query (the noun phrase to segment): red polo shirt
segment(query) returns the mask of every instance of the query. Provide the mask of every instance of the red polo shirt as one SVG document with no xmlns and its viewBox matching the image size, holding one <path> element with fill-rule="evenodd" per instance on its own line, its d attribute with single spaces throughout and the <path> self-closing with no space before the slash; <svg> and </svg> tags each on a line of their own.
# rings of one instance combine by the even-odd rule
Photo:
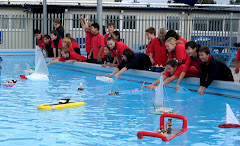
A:
<svg viewBox="0 0 240 146">
<path fill-rule="evenodd" d="M 186 51 L 185 46 L 184 44 L 177 44 L 175 50 L 175 51 L 168 52 L 168 59 L 171 59 L 176 58 L 178 60 L 182 61 L 182 64 L 185 64 L 186 61 L 189 55 L 188 55 Z"/>
<path fill-rule="evenodd" d="M 63 48 L 62 43 L 62 39 L 63 38 L 59 39 L 58 46 L 58 48 L 55 47 L 54 42 L 55 41 L 52 41 L 51 48 L 62 49 Z"/>
<path fill-rule="evenodd" d="M 160 44 L 160 40 L 159 42 L 158 38 L 154 38 L 151 42 L 150 49 L 149 47 L 149 52 L 153 53 L 153 57 L 152 55 L 154 62 L 155 60 L 155 64 L 154 65 L 158 64 L 159 65 L 165 65 L 168 59 L 167 52 L 165 44 L 165 42 L 164 42 Z"/>
<path fill-rule="evenodd" d="M 106 46 L 107 44 L 107 38 L 112 36 L 108 34 L 107 33 L 104 37 L 104 42 Z"/>
<path fill-rule="evenodd" d="M 94 35 L 93 40 L 92 38 L 91 48 L 93 48 L 93 59 L 97 59 L 98 54 L 100 50 L 100 46 L 101 47 L 105 46 L 104 41 L 104 36 L 103 38 L 102 34 L 98 33 L 99 34 Z M 104 50 L 102 50 L 101 57 L 102 58 L 106 57 L 105 56 Z"/>
<path fill-rule="evenodd" d="M 86 52 L 89 53 L 90 53 L 91 49 L 91 45 L 92 39 L 94 35 L 90 32 L 85 29 L 86 35 L 87 33 L 85 42 L 86 48 Z"/>
<path fill-rule="evenodd" d="M 185 76 L 184 77 L 184 78 L 191 77 L 199 77 L 199 74 L 194 68 L 190 67 L 191 68 L 187 71 Z M 183 64 L 178 67 L 173 75 L 174 76 L 179 77 L 181 73 L 182 73 L 185 66 L 185 64 Z M 166 72 L 164 75 L 168 77 L 169 77 L 173 76 L 167 71 Z"/>
<path fill-rule="evenodd" d="M 239 47 L 236 57 L 237 61 L 240 61 L 240 49 Z"/>
<path fill-rule="evenodd" d="M 69 46 L 68 48 L 70 52 L 75 52 L 75 51 L 72 46 Z"/>
<path fill-rule="evenodd" d="M 200 70 L 201 66 L 200 68 L 201 60 L 200 58 L 194 59 L 193 58 L 189 56 L 187 59 L 186 63 L 185 64 L 185 68 L 184 66 L 183 72 L 186 72 L 191 68 L 189 67 L 194 66 L 198 71 L 199 69 L 199 74 L 200 72 L 201 68 Z"/>
<path fill-rule="evenodd" d="M 117 56 L 120 60 L 121 62 L 122 58 L 121 58 L 123 54 L 123 52 L 125 49 L 129 49 L 133 51 L 134 52 L 132 49 L 122 42 L 116 42 L 115 47 L 115 49 L 111 49 L 111 53 L 113 56 Z"/>
<path fill-rule="evenodd" d="M 188 42 L 187 40 L 180 37 L 179 38 L 178 40 L 183 41 L 184 45 Z"/>
<path fill-rule="evenodd" d="M 72 44 L 72 48 L 80 48 L 80 47 L 76 41 L 72 41 L 71 44 Z"/>
<path fill-rule="evenodd" d="M 64 58 L 63 56 L 59 58 L 59 61 L 61 61 L 65 62 L 67 60 L 75 60 L 83 62 L 86 62 L 86 57 L 78 54 L 74 52 L 70 52 L 69 57 L 70 58 Z"/>
<path fill-rule="evenodd" d="M 45 49 L 45 44 L 43 40 L 44 35 L 42 35 L 40 39 L 37 39 L 37 43 L 39 47 Z"/>
</svg>

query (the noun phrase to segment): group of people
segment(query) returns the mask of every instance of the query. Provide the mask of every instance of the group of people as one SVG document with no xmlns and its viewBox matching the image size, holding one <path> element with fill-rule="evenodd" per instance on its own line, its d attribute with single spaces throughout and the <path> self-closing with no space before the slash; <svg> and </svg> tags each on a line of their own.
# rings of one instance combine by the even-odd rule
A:
<svg viewBox="0 0 240 146">
<path fill-rule="evenodd" d="M 102 67 L 111 66 L 116 67 L 114 71 L 108 74 L 109 77 L 114 76 L 118 78 L 120 74 L 130 69 L 148 70 L 153 65 L 165 66 L 165 70 L 160 73 L 163 74 L 164 86 L 174 80 L 178 79 L 176 86 L 176 91 L 177 91 L 181 81 L 185 77 L 200 77 L 200 85 L 198 93 L 203 95 L 206 88 L 215 80 L 234 81 L 231 71 L 226 64 L 210 55 L 210 49 L 206 46 L 201 46 L 192 41 L 189 42 L 178 35 L 175 30 L 170 30 L 168 31 L 164 28 L 160 28 L 157 38 L 155 28 L 151 27 L 145 30 L 146 36 L 149 42 L 145 53 L 136 53 L 129 47 L 121 41 L 119 31 L 115 31 L 115 24 L 110 22 L 107 26 L 108 34 L 103 35 L 99 33 L 99 24 L 90 22 L 86 18 L 80 17 L 81 24 L 86 33 L 85 46 L 87 55 L 86 57 L 81 55 L 80 48 L 77 42 L 68 33 L 64 38 L 64 30 L 59 20 L 55 20 L 54 25 L 55 29 L 51 31 L 51 37 L 48 35 L 41 35 L 40 30 L 35 30 L 35 35 L 37 39 L 38 45 L 41 49 L 46 51 L 46 57 L 51 57 L 54 59 L 46 65 L 60 61 L 64 61 L 68 60 L 68 62 L 77 61 L 102 64 Z M 155 89 L 157 84 L 160 82 L 158 78 L 154 83 L 144 86 L 150 89 Z M 239 72 L 240 48 L 237 54 L 237 63 L 235 71 L 237 73 Z"/>
</svg>

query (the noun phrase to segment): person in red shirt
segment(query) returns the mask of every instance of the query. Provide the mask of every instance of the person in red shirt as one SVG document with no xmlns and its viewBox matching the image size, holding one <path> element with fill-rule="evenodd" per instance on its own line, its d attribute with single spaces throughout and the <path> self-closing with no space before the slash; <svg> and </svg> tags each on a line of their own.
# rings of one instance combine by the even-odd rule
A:
<svg viewBox="0 0 240 146">
<path fill-rule="evenodd" d="M 111 50 L 112 55 L 114 56 L 114 60 L 117 61 L 117 64 L 121 63 L 119 62 L 122 61 L 122 56 L 123 52 L 125 49 L 129 49 L 134 52 L 134 51 L 127 46 L 127 45 L 122 42 L 117 42 L 113 37 L 109 37 L 108 39 L 107 37 L 107 45 Z"/>
<path fill-rule="evenodd" d="M 180 36 L 177 32 L 176 34 L 176 31 L 172 29 L 173 30 L 170 30 L 166 33 L 165 38 L 165 42 L 169 37 L 173 37 L 177 40 L 179 40 L 183 42 L 183 44 L 186 44 L 188 41 L 185 39 L 184 39 L 181 37 Z"/>
<path fill-rule="evenodd" d="M 104 37 L 104 42 L 106 46 L 107 44 L 107 38 L 112 36 L 115 29 L 115 23 L 111 22 L 107 25 L 108 31 L 108 35 L 107 33 Z"/>
<path fill-rule="evenodd" d="M 62 38 L 58 36 L 58 34 L 57 30 L 53 30 L 49 33 L 51 33 L 51 37 L 52 41 L 51 48 L 53 48 L 53 50 L 54 58 L 59 57 L 61 57 L 61 49 L 63 48 L 62 43 Z"/>
<path fill-rule="evenodd" d="M 68 62 L 80 61 L 81 62 L 86 62 L 86 57 L 78 54 L 74 52 L 70 52 L 67 48 L 63 48 L 61 51 L 62 55 L 63 56 L 59 58 L 52 61 L 47 64 L 48 65 L 53 64 L 51 63 L 56 63 L 60 61 L 66 62 L 64 61 L 68 60 Z"/>
<path fill-rule="evenodd" d="M 62 47 L 64 48 L 68 48 L 70 52 L 75 52 L 76 53 L 74 49 L 73 48 L 72 44 L 71 39 L 70 39 L 66 37 L 66 39 L 65 37 L 62 41 Z"/>
<path fill-rule="evenodd" d="M 45 48 L 45 44 L 43 39 L 44 35 L 41 34 L 40 30 L 36 29 L 35 31 L 34 29 L 34 34 L 37 40 L 37 43 L 42 52 L 43 52 L 43 51 Z"/>
<path fill-rule="evenodd" d="M 73 38 L 71 36 L 68 32 L 66 35 L 67 39 L 68 37 L 71 41 L 71 43 L 72 47 L 76 53 L 81 55 L 80 48 L 80 47 L 76 40 Z"/>
<path fill-rule="evenodd" d="M 152 41 L 155 37 L 156 36 L 156 32 L 155 28 L 151 27 L 150 27 L 144 32 L 146 32 L 146 36 L 149 41 L 150 39 L 150 41 L 147 46 L 146 53 L 148 56 L 150 47 Z"/>
<path fill-rule="evenodd" d="M 177 40 L 173 37 L 168 38 L 165 42 L 166 48 L 168 52 L 168 59 L 172 59 L 175 58 L 180 61 L 181 61 L 182 64 L 186 64 L 185 63 L 188 57 L 188 55 L 186 51 L 185 46 L 182 41 Z"/>
<path fill-rule="evenodd" d="M 44 35 L 44 39 L 43 37 L 44 41 L 45 45 L 46 43 L 45 48 L 46 54 L 45 58 L 50 57 L 54 57 L 53 50 L 53 48 L 51 48 L 51 43 L 52 43 L 51 39 L 49 35 Z"/>
<path fill-rule="evenodd" d="M 237 73 L 239 73 L 239 69 L 240 55 L 240 49 L 239 47 L 236 57 L 237 62 L 236 60 L 236 66 L 235 73 L 239 74 Z"/>
<path fill-rule="evenodd" d="M 104 37 L 99 32 L 99 24 L 97 23 L 95 23 L 91 25 L 91 31 L 94 35 L 93 39 L 92 40 L 91 46 L 91 50 L 88 56 L 88 59 L 91 59 L 92 54 L 93 56 L 93 62 L 99 64 L 103 64 L 106 59 L 103 49 L 105 45 L 104 42 Z"/>
<path fill-rule="evenodd" d="M 199 77 L 200 76 L 201 66 L 200 68 L 201 61 L 198 54 L 199 48 L 202 46 L 198 45 L 195 41 L 191 41 L 187 43 L 186 42 L 185 49 L 186 49 L 189 56 L 190 57 L 188 57 L 183 70 L 179 78 L 178 77 L 178 82 L 177 82 L 175 91 L 178 91 L 179 88 L 178 88 L 181 81 L 185 76 L 187 72 L 191 72 L 192 75 L 195 75 L 195 77 Z"/>
<path fill-rule="evenodd" d="M 163 85 L 166 85 L 175 80 L 179 77 L 182 72 L 184 68 L 184 65 L 181 65 L 181 62 L 175 59 L 171 59 L 167 61 L 166 66 L 166 71 L 164 75 L 163 76 L 163 81 L 164 79 Z M 149 88 L 147 89 L 156 89 L 157 86 L 154 86 L 160 83 L 160 79 L 157 80 L 153 83 L 149 85 L 144 86 L 147 87 Z M 187 72 L 185 76 L 185 78 L 193 76 L 195 76 L 190 73 L 192 72 Z"/>
<path fill-rule="evenodd" d="M 89 56 L 89 54 L 91 51 L 91 45 L 92 39 L 94 35 L 91 33 L 91 29 L 90 27 L 92 24 L 92 22 L 87 22 L 87 18 L 83 18 L 82 15 L 80 18 L 82 27 L 84 28 L 86 35 L 85 41 L 85 45 L 87 56 Z M 87 62 L 92 62 L 93 58 L 89 58 Z M 85 20 L 85 23 L 82 21 Z M 92 55 L 91 57 L 93 57 Z"/>
<path fill-rule="evenodd" d="M 158 38 L 154 38 L 151 43 L 149 50 L 149 54 L 148 54 L 153 65 L 165 65 L 167 61 L 168 57 L 167 58 L 167 53 L 165 44 L 164 40 L 166 32 L 166 29 L 164 28 L 160 28 L 158 35 Z"/>
</svg>

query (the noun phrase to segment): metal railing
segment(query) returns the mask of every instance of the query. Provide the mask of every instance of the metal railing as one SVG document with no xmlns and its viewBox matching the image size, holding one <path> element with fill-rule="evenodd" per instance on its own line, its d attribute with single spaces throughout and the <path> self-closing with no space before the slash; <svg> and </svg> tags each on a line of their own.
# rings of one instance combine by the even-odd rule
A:
<svg viewBox="0 0 240 146">
<path fill-rule="evenodd" d="M 108 22 L 114 22 L 116 26 L 116 30 L 120 32 L 121 38 L 123 42 L 133 49 L 144 49 L 148 41 L 145 34 L 145 30 L 150 27 L 154 27 L 158 31 L 160 27 L 164 27 L 168 30 L 173 29 L 180 34 L 180 36 L 188 40 L 188 41 L 192 40 L 202 45 L 213 46 L 219 45 L 220 46 L 231 46 L 239 40 L 239 18 L 234 18 L 232 14 L 210 14 L 212 15 L 194 14 L 189 15 L 183 13 L 175 14 L 150 13 L 141 15 L 135 14 L 118 14 L 108 15 L 110 14 L 103 15 L 103 23 L 106 31 Z M 43 31 L 43 14 L 36 14 L 28 13 L 22 14 L 0 13 L 0 49 L 17 49 L 34 48 L 36 41 L 33 34 L 33 29 L 38 29 Z M 67 12 L 69 13 L 49 14 L 48 13 L 47 26 L 48 35 L 53 28 L 53 23 L 55 19 L 60 19 L 64 27 L 65 33 L 70 33 L 78 42 L 81 48 L 85 48 L 85 33 L 80 22 L 80 16 L 87 17 L 89 21 L 96 22 L 96 14 L 91 14 L 73 13 Z"/>
</svg>

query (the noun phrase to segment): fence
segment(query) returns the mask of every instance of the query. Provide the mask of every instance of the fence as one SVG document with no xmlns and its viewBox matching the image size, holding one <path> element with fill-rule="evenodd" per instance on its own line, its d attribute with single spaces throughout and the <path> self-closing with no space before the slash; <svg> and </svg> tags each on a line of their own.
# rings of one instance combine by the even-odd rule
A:
<svg viewBox="0 0 240 146">
<path fill-rule="evenodd" d="M 149 27 L 153 27 L 157 29 L 164 27 L 168 30 L 173 29 L 180 34 L 180 36 L 188 40 L 188 41 L 192 40 L 202 45 L 209 45 L 232 46 L 232 44 L 237 42 L 239 38 L 239 18 L 234 18 L 232 14 L 192 14 L 190 15 L 182 13 L 171 14 L 163 13 L 135 14 L 129 14 L 127 15 L 119 13 L 121 14 L 108 15 L 110 14 L 103 15 L 103 24 L 107 30 L 107 24 L 110 22 L 114 22 L 116 26 L 116 30 L 120 31 L 121 38 L 123 42 L 133 49 L 144 49 L 148 41 L 145 35 L 145 30 Z M 12 14 L 10 13 L 6 14 L 0 13 L 0 49 L 17 49 L 34 48 L 36 41 L 33 34 L 33 29 L 38 29 L 43 30 L 43 14 L 37 14 L 28 13 L 22 14 Z M 96 14 L 91 14 L 73 13 L 67 12 L 69 13 L 52 14 L 48 14 L 47 25 L 48 34 L 53 28 L 53 23 L 55 19 L 60 19 L 64 27 L 66 33 L 70 33 L 73 38 L 76 38 L 81 48 L 85 48 L 85 33 L 80 22 L 80 16 L 86 17 L 89 21 L 96 22 Z"/>
</svg>

